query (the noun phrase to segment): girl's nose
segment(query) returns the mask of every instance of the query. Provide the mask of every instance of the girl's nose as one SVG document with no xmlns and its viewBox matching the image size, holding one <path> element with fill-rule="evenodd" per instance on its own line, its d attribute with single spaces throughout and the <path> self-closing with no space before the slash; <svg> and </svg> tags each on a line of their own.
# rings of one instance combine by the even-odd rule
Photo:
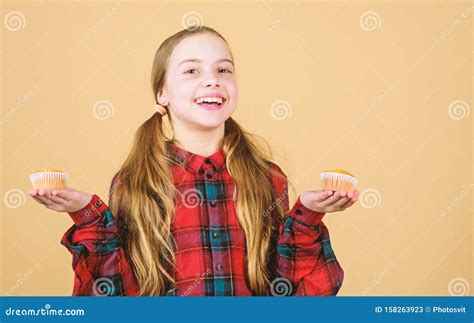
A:
<svg viewBox="0 0 474 323">
<path fill-rule="evenodd" d="M 218 81 L 214 79 L 213 80 L 207 79 L 209 80 L 206 80 L 203 84 L 204 87 L 208 87 L 210 86 L 214 87 L 215 86 L 219 86 L 219 85 Z"/>
<path fill-rule="evenodd" d="M 207 75 L 204 80 L 202 85 L 205 87 L 212 86 L 220 85 L 219 84 L 219 82 L 216 76 L 214 75 Z"/>
</svg>

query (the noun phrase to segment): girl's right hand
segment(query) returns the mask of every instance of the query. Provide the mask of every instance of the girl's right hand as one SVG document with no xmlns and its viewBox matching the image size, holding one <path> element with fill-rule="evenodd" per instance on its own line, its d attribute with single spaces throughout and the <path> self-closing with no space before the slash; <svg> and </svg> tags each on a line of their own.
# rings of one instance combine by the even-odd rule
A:
<svg viewBox="0 0 474 323">
<path fill-rule="evenodd" d="M 80 192 L 70 187 L 66 187 L 61 190 L 53 189 L 55 190 L 39 189 L 32 189 L 28 192 L 36 201 L 50 209 L 59 212 L 64 212 L 71 213 L 79 210 L 85 207 L 92 199 L 92 195 L 88 193 L 84 192 Z"/>
</svg>

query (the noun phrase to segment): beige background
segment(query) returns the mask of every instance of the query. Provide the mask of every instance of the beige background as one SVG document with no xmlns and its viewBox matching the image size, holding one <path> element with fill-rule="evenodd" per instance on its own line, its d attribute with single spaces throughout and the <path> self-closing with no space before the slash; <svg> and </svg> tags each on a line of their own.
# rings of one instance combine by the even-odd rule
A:
<svg viewBox="0 0 474 323">
<path fill-rule="evenodd" d="M 412 1 L 372 2 L 258 2 L 230 3 L 203 1 L 191 3 L 162 2 L 62 1 L 2 1 L 2 136 L 1 295 L 71 295 L 73 280 L 70 254 L 58 241 L 72 224 L 67 214 L 51 211 L 39 205 L 27 195 L 30 172 L 45 167 L 58 168 L 70 173 L 70 186 L 106 197 L 110 181 L 129 151 L 134 132 L 152 112 L 153 98 L 149 79 L 153 56 L 162 40 L 196 20 L 219 30 L 228 40 L 235 55 L 240 98 L 235 117 L 245 128 L 266 138 L 274 148 L 277 161 L 295 184 L 298 193 L 319 187 L 319 173 L 325 169 L 342 168 L 353 172 L 359 180 L 360 202 L 346 212 L 327 214 L 324 220 L 330 231 L 333 248 L 345 272 L 345 279 L 339 295 L 464 295 L 472 293 L 472 115 L 472 3 Z"/>
</svg>

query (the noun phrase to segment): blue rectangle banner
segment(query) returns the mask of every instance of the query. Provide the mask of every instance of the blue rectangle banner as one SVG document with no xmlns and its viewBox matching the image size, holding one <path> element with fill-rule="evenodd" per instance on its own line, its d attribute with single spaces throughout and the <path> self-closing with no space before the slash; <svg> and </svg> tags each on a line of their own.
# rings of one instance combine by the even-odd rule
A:
<svg viewBox="0 0 474 323">
<path fill-rule="evenodd" d="M 473 322 L 472 304 L 474 299 L 470 296 L 462 297 L 359 297 L 340 296 L 336 297 L 0 297 L 1 311 L 1 322 L 39 322 L 43 321 L 80 322 L 241 322 L 353 322 L 439 322 L 443 321 L 456 322 Z"/>
</svg>

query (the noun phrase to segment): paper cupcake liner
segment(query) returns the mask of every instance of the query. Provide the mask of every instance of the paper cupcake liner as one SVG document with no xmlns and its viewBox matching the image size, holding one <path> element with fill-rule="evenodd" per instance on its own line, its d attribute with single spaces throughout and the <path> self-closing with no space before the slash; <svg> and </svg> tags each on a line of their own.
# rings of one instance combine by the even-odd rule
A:
<svg viewBox="0 0 474 323">
<path fill-rule="evenodd" d="M 329 172 L 322 172 L 320 177 L 321 181 L 322 190 L 331 190 L 338 191 L 336 190 L 348 191 L 352 191 L 358 182 L 356 178 L 352 176 L 344 174 Z"/>
<path fill-rule="evenodd" d="M 48 190 L 57 189 L 64 189 L 66 185 L 68 178 L 68 174 L 63 172 L 37 172 L 39 173 L 34 173 L 30 175 L 30 180 L 32 184 L 34 189 L 50 189 Z"/>
</svg>

